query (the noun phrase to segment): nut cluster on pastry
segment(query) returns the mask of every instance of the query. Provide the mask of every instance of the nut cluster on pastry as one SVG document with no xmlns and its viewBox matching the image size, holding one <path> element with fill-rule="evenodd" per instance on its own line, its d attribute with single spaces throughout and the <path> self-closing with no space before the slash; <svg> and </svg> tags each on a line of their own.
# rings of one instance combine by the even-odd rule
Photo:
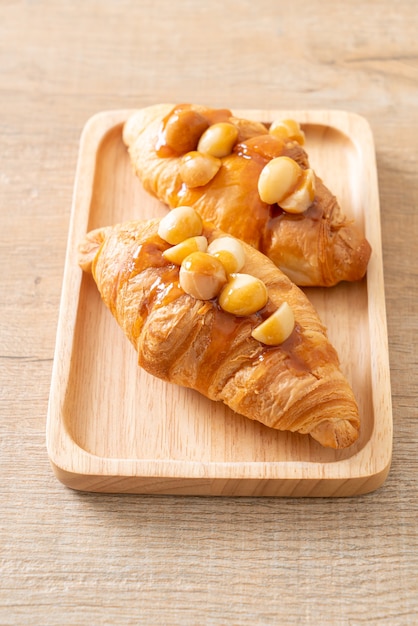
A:
<svg viewBox="0 0 418 626">
<path fill-rule="evenodd" d="M 188 294 L 197 299 L 210 300 L 217 298 L 220 309 L 237 316 L 248 316 L 258 312 L 265 307 L 268 301 L 268 291 L 266 285 L 256 277 L 241 271 L 245 263 L 245 251 L 239 240 L 230 236 L 218 237 L 209 243 L 203 232 L 203 223 L 201 218 L 193 208 L 188 206 L 180 206 L 170 211 L 159 223 L 158 235 L 172 246 L 163 252 L 164 259 L 180 266 L 179 277 L 180 286 Z M 283 302 L 275 312 L 253 329 L 252 336 L 258 341 L 267 345 L 278 345 L 284 342 L 292 333 L 295 323 L 293 311 L 287 302 Z"/>
<path fill-rule="evenodd" d="M 239 129 L 233 122 L 221 121 L 209 124 L 198 111 L 180 108 L 170 115 L 161 134 L 157 150 L 161 156 L 170 156 L 171 151 L 181 157 L 180 176 L 184 184 L 191 188 L 203 186 L 207 184 L 215 177 L 222 165 L 222 158 L 231 154 L 235 146 L 242 140 Z M 312 169 L 302 169 L 295 160 L 287 156 L 279 156 L 270 160 L 261 171 L 258 182 L 258 191 L 262 201 L 271 205 L 276 203 L 287 213 L 297 214 L 306 211 L 313 202 L 315 194 L 315 177 Z M 305 140 L 305 136 L 298 122 L 291 119 L 272 122 L 268 130 L 270 134 L 286 142 L 295 142 L 303 146 Z"/>
</svg>

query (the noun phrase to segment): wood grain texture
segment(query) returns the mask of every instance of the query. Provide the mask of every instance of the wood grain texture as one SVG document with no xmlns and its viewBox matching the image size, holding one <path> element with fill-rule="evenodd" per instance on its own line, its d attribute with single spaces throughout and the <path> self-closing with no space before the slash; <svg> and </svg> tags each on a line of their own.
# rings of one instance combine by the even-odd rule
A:
<svg viewBox="0 0 418 626">
<path fill-rule="evenodd" d="M 0 624 L 237 624 L 414 625 L 418 614 L 417 468 L 417 338 L 418 300 L 416 250 L 418 187 L 417 177 L 418 21 L 415 0 L 331 3 L 327 0 L 280 2 L 162 0 L 91 0 L 70 2 L 6 0 L 0 5 L 0 97 L 2 147 L 0 153 L 0 252 L 2 296 L 0 302 L 0 503 Z M 51 471 L 45 445 L 45 425 L 72 194 L 80 133 L 87 119 L 100 110 L 140 107 L 166 101 L 195 101 L 234 108 L 351 110 L 369 119 L 375 139 L 379 182 L 394 421 L 394 443 L 392 469 L 383 487 L 370 495 L 346 499 L 205 498 L 83 494 L 62 487 Z"/>
</svg>

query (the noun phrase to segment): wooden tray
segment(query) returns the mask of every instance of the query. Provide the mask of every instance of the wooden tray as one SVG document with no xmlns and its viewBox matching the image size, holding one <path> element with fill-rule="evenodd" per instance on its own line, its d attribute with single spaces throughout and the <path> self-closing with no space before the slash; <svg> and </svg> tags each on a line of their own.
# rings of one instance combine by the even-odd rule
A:
<svg viewBox="0 0 418 626">
<path fill-rule="evenodd" d="M 306 291 L 329 329 L 329 336 L 339 352 L 343 370 L 350 381 L 359 404 L 362 422 L 361 436 L 354 446 L 341 452 L 323 448 L 309 437 L 278 432 L 233 413 L 221 404 L 211 402 L 195 392 L 158 381 L 137 367 L 135 352 L 102 303 L 92 278 L 81 273 L 76 260 L 76 246 L 89 229 L 130 219 L 165 215 L 166 207 L 146 194 L 133 174 L 122 138 L 122 125 L 131 111 L 100 112 L 88 121 L 82 135 L 69 234 L 47 424 L 47 450 L 57 479 L 73 489 L 99 492 L 252 496 L 349 496 L 373 491 L 384 482 L 390 467 L 392 444 L 392 417 L 377 179 L 373 140 L 368 123 L 359 116 L 339 111 L 238 111 L 234 113 L 266 122 L 278 118 L 295 117 L 304 127 L 311 164 L 337 196 L 345 212 L 362 224 L 373 249 L 366 279 L 356 284 L 343 284 L 331 289 L 310 289 Z"/>
</svg>

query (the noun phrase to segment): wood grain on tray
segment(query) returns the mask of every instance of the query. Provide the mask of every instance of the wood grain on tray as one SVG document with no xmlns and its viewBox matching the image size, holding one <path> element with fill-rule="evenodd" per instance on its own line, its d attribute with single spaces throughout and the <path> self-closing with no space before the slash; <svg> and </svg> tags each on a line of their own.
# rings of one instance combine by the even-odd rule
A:
<svg viewBox="0 0 418 626">
<path fill-rule="evenodd" d="M 338 111 L 251 111 L 238 111 L 234 113 L 266 122 L 281 117 L 295 117 L 304 126 L 311 165 L 338 197 L 344 211 L 362 225 L 373 250 L 366 278 L 362 282 L 305 290 L 328 328 L 329 337 L 339 353 L 343 371 L 353 387 L 359 406 L 362 425 L 358 442 L 342 452 L 323 448 L 308 437 L 275 431 L 233 413 L 220 403 L 212 403 L 195 392 L 164 383 L 138 368 L 134 351 L 103 304 L 91 277 L 83 276 L 76 259 L 77 244 L 90 229 L 131 219 L 145 219 L 164 215 L 167 208 L 146 193 L 133 175 L 121 132 L 129 111 L 114 111 L 97 114 L 86 125 L 81 141 L 64 278 L 47 427 L 48 453 L 56 475 L 66 486 L 87 491 L 211 495 L 248 495 L 347 496 L 371 491 L 383 484 L 390 466 L 392 442 L 392 419 L 377 180 L 373 141 L 367 121 L 356 115 Z"/>
</svg>

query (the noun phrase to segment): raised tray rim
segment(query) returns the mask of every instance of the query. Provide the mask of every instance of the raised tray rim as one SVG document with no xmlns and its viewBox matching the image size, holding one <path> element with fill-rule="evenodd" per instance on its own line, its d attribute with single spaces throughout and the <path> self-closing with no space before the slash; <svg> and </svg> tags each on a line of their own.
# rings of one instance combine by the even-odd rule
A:
<svg viewBox="0 0 418 626">
<path fill-rule="evenodd" d="M 88 211 L 78 209 L 90 205 L 95 173 L 95 155 L 105 135 L 116 126 L 121 125 L 134 110 L 122 109 L 97 113 L 87 121 L 81 136 L 69 230 L 47 420 L 47 452 L 56 476 L 69 487 L 91 491 L 147 493 L 181 493 L 201 495 L 354 495 L 374 490 L 382 485 L 390 469 L 392 446 L 392 415 L 382 253 L 377 175 L 373 137 L 368 121 L 353 112 L 334 110 L 285 111 L 281 110 L 234 110 L 234 114 L 264 121 L 280 117 L 294 117 L 304 124 L 316 124 L 329 126 L 349 135 L 373 174 L 369 178 L 369 194 L 373 209 L 364 216 L 366 233 L 374 251 L 367 274 L 369 317 L 376 322 L 370 325 L 372 378 L 382 384 L 373 384 L 373 405 L 380 407 L 379 417 L 368 441 L 355 456 L 330 463 L 287 461 L 249 463 L 164 461 L 98 457 L 80 448 L 72 438 L 60 416 L 65 385 L 67 379 L 71 344 L 68 340 L 68 329 L 74 328 L 78 302 L 74 296 L 80 289 L 81 273 L 76 266 L 75 257 L 76 243 L 87 230 Z M 378 445 L 380 453 L 376 456 L 371 452 Z M 260 489 L 254 489 L 254 481 L 260 483 Z"/>
</svg>

